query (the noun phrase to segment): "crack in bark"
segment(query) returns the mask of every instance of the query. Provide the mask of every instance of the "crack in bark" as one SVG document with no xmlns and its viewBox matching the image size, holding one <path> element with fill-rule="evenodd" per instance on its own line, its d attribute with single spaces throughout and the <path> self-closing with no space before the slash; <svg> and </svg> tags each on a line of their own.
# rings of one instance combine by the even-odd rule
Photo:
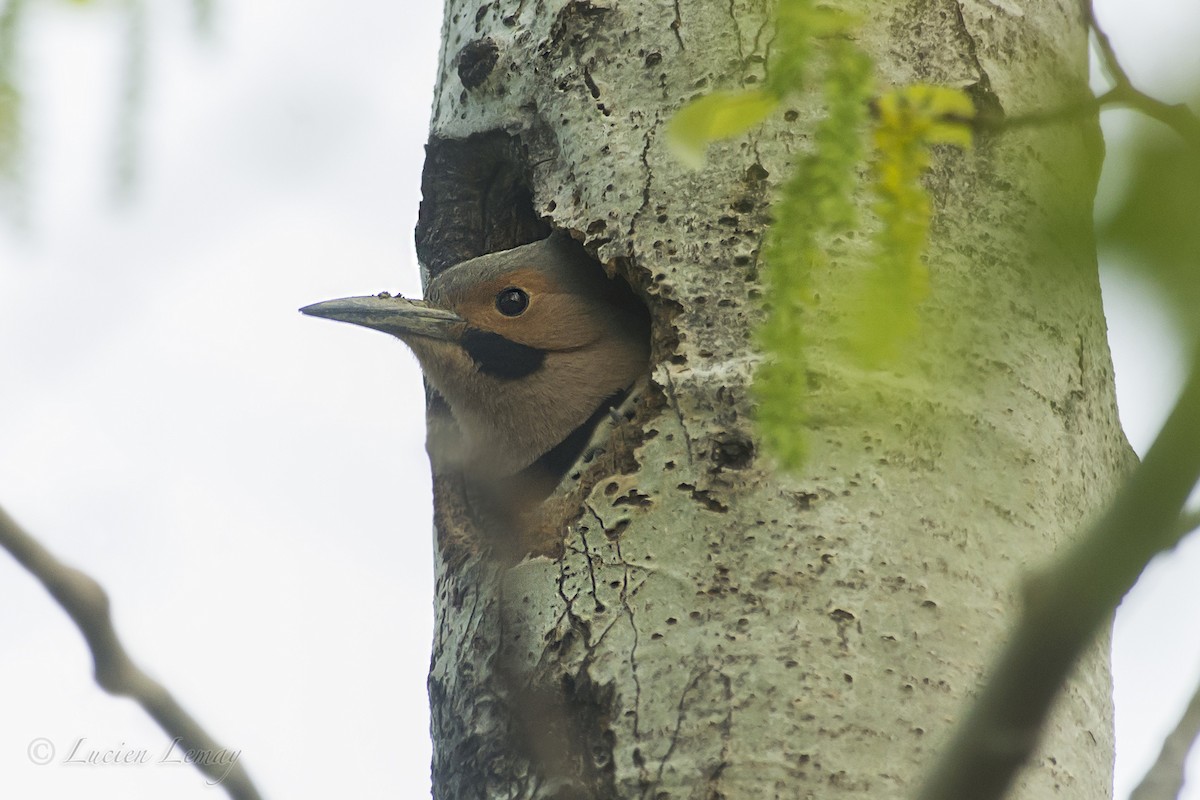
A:
<svg viewBox="0 0 1200 800">
<path fill-rule="evenodd" d="M 680 695 L 676 724 L 666 751 L 659 763 L 655 783 L 660 784 L 667 764 L 678 742 L 686 712 L 686 699 L 688 695 L 698 684 L 701 679 L 715 670 L 710 666 L 696 673 Z"/>
<path fill-rule="evenodd" d="M 595 567 L 589 545 L 587 541 L 586 532 L 581 528 L 579 532 L 580 538 L 583 544 L 582 553 L 586 561 L 591 585 L 591 592 L 597 611 L 602 611 L 605 607 L 599 596 L 595 571 Z M 603 530 L 603 522 L 593 510 L 593 514 L 600 523 Z"/>
<path fill-rule="evenodd" d="M 568 597 L 564 587 L 567 581 L 566 562 L 565 555 L 558 560 L 559 566 L 559 577 L 557 583 L 557 590 L 560 598 L 564 604 L 564 616 L 570 623 L 572 629 L 584 633 L 586 643 L 587 639 L 586 634 L 587 628 L 586 623 L 575 614 L 573 606 L 578 594 Z"/>
<path fill-rule="evenodd" d="M 708 797 L 719 797 L 723 796 L 716 787 L 725 768 L 730 762 L 729 756 L 732 737 L 734 705 L 731 679 L 724 672 L 717 672 L 721 680 L 723 691 L 723 698 L 727 710 L 726 715 L 719 725 L 721 740 L 720 762 L 709 774 L 706 781 L 709 792 Z"/>
<path fill-rule="evenodd" d="M 762 38 L 763 33 L 769 28 L 773 29 L 772 22 L 772 15 L 768 13 L 764 17 L 755 35 L 753 43 L 752 52 L 758 52 Z M 766 66 L 768 61 L 765 53 L 763 65 L 764 73 L 766 73 Z"/>
<path fill-rule="evenodd" d="M 466 623 L 463 627 L 463 631 L 468 631 L 473 630 L 479 606 L 481 601 L 477 592 L 472 592 L 472 600 L 470 609 Z M 468 662 L 468 659 L 464 655 L 464 649 L 467 645 L 468 637 L 461 637 L 456 644 L 455 649 L 455 663 L 460 665 Z"/>
<path fill-rule="evenodd" d="M 678 403 L 674 382 L 669 368 L 664 368 L 664 373 L 666 376 L 666 383 L 667 395 L 671 406 L 677 418 L 682 432 L 689 466 L 695 465 L 691 443 L 691 438 L 686 425 L 684 416 Z"/>
<path fill-rule="evenodd" d="M 1078 347 L 1077 347 L 1080 388 L 1077 391 L 1080 398 L 1087 396 L 1087 373 L 1086 346 L 1083 335 L 1081 334 L 1077 336 Z"/>
<path fill-rule="evenodd" d="M 631 217 L 628 234 L 632 242 L 634 237 L 638 222 L 650 206 L 650 197 L 653 178 L 653 172 L 649 162 L 649 153 L 654 136 L 661 121 L 660 115 L 656 112 L 653 124 L 649 126 L 644 135 L 643 146 L 640 159 L 644 174 L 641 195 L 641 205 Z"/>
<path fill-rule="evenodd" d="M 979 87 L 990 93 L 992 92 L 990 78 L 978 56 L 976 40 L 968 28 L 963 12 L 963 3 L 959 0 L 954 0 L 953 4 L 958 27 L 966 43 L 967 55 L 979 76 L 977 83 Z"/>
<path fill-rule="evenodd" d="M 674 19 L 670 26 L 675 36 L 681 51 L 687 50 L 682 39 L 680 30 L 682 26 L 680 4 L 680 0 L 674 0 Z"/>
<path fill-rule="evenodd" d="M 728 9 L 729 15 L 733 25 L 737 47 L 739 60 L 744 70 L 746 57 L 741 39 L 741 29 L 736 15 L 735 8 L 736 0 L 729 0 Z"/>
<path fill-rule="evenodd" d="M 623 566 L 623 578 L 620 596 L 624 612 L 630 623 L 632 638 L 632 642 L 629 653 L 630 674 L 635 688 L 632 721 L 635 740 L 640 740 L 640 714 L 641 686 L 637 668 L 637 652 L 640 640 L 634 614 L 628 599 L 634 594 L 645 584 L 645 579 L 630 592 L 628 588 L 630 566 L 622 554 L 619 541 L 614 543 L 618 558 Z"/>
</svg>

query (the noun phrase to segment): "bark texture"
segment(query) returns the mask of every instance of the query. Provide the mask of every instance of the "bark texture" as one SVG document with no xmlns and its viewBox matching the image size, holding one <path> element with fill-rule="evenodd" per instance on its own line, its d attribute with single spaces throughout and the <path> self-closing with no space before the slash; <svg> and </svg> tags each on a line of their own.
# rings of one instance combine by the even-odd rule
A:
<svg viewBox="0 0 1200 800">
<path fill-rule="evenodd" d="M 763 312 L 758 257 L 772 196 L 821 109 L 805 101 L 744 139 L 712 148 L 708 167 L 690 172 L 669 154 L 662 132 L 672 113 L 699 93 L 761 81 L 770 47 L 769 4 L 739 0 L 499 0 L 489 3 L 448 0 L 417 247 L 429 270 L 567 228 L 644 295 L 655 321 L 651 378 L 631 417 L 542 509 L 543 555 L 514 563 L 489 551 L 493 538 L 454 476 L 437 476 L 437 624 L 431 675 L 435 795 L 440 798 L 883 798 L 911 794 L 980 681 L 1018 606 L 1021 573 L 1044 562 L 1106 499 L 1129 461 L 1117 421 L 1094 255 L 1086 244 L 1100 146 L 1095 125 L 1066 125 L 981 141 L 972 153 L 941 152 L 929 181 L 936 203 L 924 336 L 897 372 L 866 372 L 849 364 L 832 333 L 856 301 L 848 291 L 862 260 L 862 237 L 829 242 L 829 264 L 814 276 L 818 302 L 809 317 L 811 379 L 796 395 L 809 409 L 812 456 L 803 475 L 780 476 L 756 443 L 749 383 L 756 360 L 750 333 Z M 1075 0 L 845 2 L 866 19 L 861 38 L 891 84 L 925 81 L 969 88 L 980 105 L 1012 115 L 1065 103 L 1086 89 L 1086 36 Z M 1062 698 L 1038 759 L 1021 777 L 1016 797 L 1110 797 L 1112 738 L 1107 642 L 1101 642 Z M 449 425 L 434 398 L 431 426 Z"/>
</svg>

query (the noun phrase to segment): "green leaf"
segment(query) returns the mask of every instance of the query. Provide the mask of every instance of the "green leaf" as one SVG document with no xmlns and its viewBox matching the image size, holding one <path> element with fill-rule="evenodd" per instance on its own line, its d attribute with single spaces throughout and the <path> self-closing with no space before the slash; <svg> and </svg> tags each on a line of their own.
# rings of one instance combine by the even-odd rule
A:
<svg viewBox="0 0 1200 800">
<path fill-rule="evenodd" d="M 945 143 L 968 147 L 972 144 L 969 122 L 974 115 L 974 104 L 962 90 L 916 83 L 879 96 L 875 104 L 876 126 L 873 135 L 875 150 L 873 190 L 878 200 L 873 207 L 882 224 L 874 240 L 875 254 L 851 337 L 855 356 L 872 367 L 893 359 L 919 328 L 918 306 L 927 294 L 928 274 L 922 256 L 926 248 L 932 205 L 921 180 L 930 163 L 930 146 Z"/>
<path fill-rule="evenodd" d="M 830 63 L 822 87 L 829 112 L 813 132 L 813 152 L 800 156 L 772 211 L 776 219 L 768 233 L 764 256 L 771 309 L 757 334 L 766 359 L 755 374 L 754 391 L 759 403 L 756 421 L 767 448 L 784 469 L 797 470 L 803 463 L 807 451 L 805 400 L 809 380 L 804 337 L 805 313 L 813 300 L 809 276 L 826 258 L 822 242 L 857 225 L 853 196 L 858 182 L 857 167 L 863 158 L 865 146 L 864 128 L 873 80 L 873 63 L 861 49 L 845 39 L 826 42 Z"/>
<path fill-rule="evenodd" d="M 684 107 L 671 118 L 667 131 L 668 143 L 677 157 L 691 168 L 700 168 L 705 162 L 707 147 L 711 142 L 741 135 L 762 122 L 778 105 L 778 98 L 760 90 L 744 91 L 718 91 L 697 99 Z"/>
</svg>

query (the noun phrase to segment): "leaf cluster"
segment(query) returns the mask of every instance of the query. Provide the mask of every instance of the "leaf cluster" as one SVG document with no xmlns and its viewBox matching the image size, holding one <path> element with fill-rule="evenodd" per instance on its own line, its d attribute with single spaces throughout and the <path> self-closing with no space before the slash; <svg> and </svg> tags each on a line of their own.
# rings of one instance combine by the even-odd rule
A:
<svg viewBox="0 0 1200 800">
<path fill-rule="evenodd" d="M 785 469 L 799 467 L 805 455 L 803 397 L 807 379 L 804 328 L 805 311 L 812 303 L 811 276 L 816 268 L 826 266 L 826 242 L 861 226 L 855 200 L 864 174 L 871 176 L 875 201 L 871 209 L 879 220 L 858 314 L 846 323 L 853 356 L 870 365 L 882 364 L 918 326 L 918 305 L 925 295 L 927 280 L 922 258 L 929 226 L 930 200 L 920 180 L 929 165 L 931 144 L 946 143 L 969 147 L 973 105 L 962 91 L 923 85 L 904 87 L 873 100 L 874 62 L 851 38 L 859 22 L 845 13 L 804 0 L 783 0 L 778 7 L 767 79 L 760 88 L 709 93 L 677 112 L 667 132 L 679 158 L 695 168 L 701 167 L 710 142 L 746 134 L 778 110 L 784 101 L 815 84 L 826 111 L 811 135 L 811 147 L 797 152 L 791 171 L 773 207 L 774 219 L 763 251 L 769 310 L 757 336 L 765 358 L 755 378 L 759 427 L 765 443 Z M 869 157 L 865 134 L 874 108 L 873 156 Z"/>
</svg>

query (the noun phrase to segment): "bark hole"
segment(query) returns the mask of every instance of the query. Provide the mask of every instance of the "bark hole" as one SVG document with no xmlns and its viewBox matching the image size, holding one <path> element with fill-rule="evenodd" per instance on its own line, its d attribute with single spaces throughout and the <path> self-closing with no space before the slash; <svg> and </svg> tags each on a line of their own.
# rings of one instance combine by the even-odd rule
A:
<svg viewBox="0 0 1200 800">
<path fill-rule="evenodd" d="M 470 90 L 482 85 L 491 74 L 498 60 L 499 48 L 491 38 L 484 38 L 470 42 L 461 49 L 458 59 L 457 71 L 464 88 Z"/>
<path fill-rule="evenodd" d="M 494 130 L 462 139 L 430 138 L 421 184 L 423 195 L 416 232 L 416 247 L 419 259 L 432 276 L 464 260 L 541 240 L 552 234 L 552 225 L 535 210 L 528 145 L 520 136 Z M 478 534 L 487 529 L 486 541 L 516 560 L 528 553 L 552 554 L 560 548 L 562 534 L 590 480 L 575 484 L 568 502 L 544 505 L 536 516 L 529 513 L 563 483 L 564 476 L 578 482 L 586 471 L 598 475 L 626 471 L 629 448 L 618 441 L 597 449 L 588 448 L 596 429 L 613 418 L 612 409 L 620 404 L 627 393 L 620 392 L 568 437 L 515 478 L 514 489 L 480 492 L 454 476 L 435 476 L 435 511 L 440 543 L 448 563 L 456 564 L 471 553 L 487 549 Z M 613 280 L 609 301 L 631 309 L 650 339 L 651 315 L 644 299 L 647 293 L 634 288 L 640 273 L 629 258 L 617 258 L 606 268 L 597 261 L 594 268 L 606 271 Z M 427 409 L 430 437 L 455 437 L 457 427 L 446 404 L 430 391 Z M 587 232 L 593 236 L 605 230 L 604 221 L 594 222 Z M 600 469 L 588 470 L 598 454 L 604 455 Z M 635 415 L 626 410 L 627 423 Z"/>
<path fill-rule="evenodd" d="M 491 131 L 461 139 L 447 139 L 432 137 L 426 146 L 426 158 L 422 178 L 422 199 L 416 231 L 416 248 L 419 259 L 434 275 L 454 264 L 486 253 L 504 250 L 544 238 L 550 234 L 552 228 L 534 212 L 526 152 L 519 137 L 499 131 Z"/>
</svg>

